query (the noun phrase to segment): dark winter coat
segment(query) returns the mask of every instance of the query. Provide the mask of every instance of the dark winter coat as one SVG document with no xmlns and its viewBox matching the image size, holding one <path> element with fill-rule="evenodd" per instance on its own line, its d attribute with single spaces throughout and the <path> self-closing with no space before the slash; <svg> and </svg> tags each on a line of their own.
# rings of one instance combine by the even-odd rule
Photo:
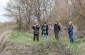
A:
<svg viewBox="0 0 85 55">
<path fill-rule="evenodd" d="M 35 34 L 39 34 L 39 25 L 34 25 L 36 26 L 32 26 L 32 27 L 34 31 L 33 33 Z"/>
<path fill-rule="evenodd" d="M 60 25 L 58 24 L 54 24 L 54 33 L 58 33 L 61 29 Z"/>
<path fill-rule="evenodd" d="M 44 34 L 48 35 L 48 31 L 49 29 L 48 25 L 42 25 L 42 29 L 41 27 L 42 31 L 42 36 Z"/>
</svg>

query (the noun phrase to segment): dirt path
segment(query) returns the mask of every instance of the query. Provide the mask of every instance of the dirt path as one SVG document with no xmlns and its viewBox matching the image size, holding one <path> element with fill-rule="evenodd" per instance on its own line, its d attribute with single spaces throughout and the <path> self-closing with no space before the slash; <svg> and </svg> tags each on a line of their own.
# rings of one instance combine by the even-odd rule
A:
<svg viewBox="0 0 85 55">
<path fill-rule="evenodd" d="M 65 46 L 58 43 L 54 44 L 56 43 L 50 44 L 49 42 L 48 44 L 44 46 L 45 45 L 32 46 L 25 45 L 13 43 L 7 42 L 5 45 L 5 46 L 4 50 L 0 53 L 0 55 L 71 55 L 68 49 L 65 48 Z"/>
<path fill-rule="evenodd" d="M 10 27 L 2 27 L 4 28 L 0 28 L 0 52 L 4 49 L 4 45 L 5 45 L 7 39 L 7 35 L 12 32 L 12 28 L 11 30 Z"/>
<path fill-rule="evenodd" d="M 3 36 L 12 31 L 12 29 L 11 28 L 7 26 L 7 27 L 0 28 L 0 42 L 2 40 Z"/>
</svg>

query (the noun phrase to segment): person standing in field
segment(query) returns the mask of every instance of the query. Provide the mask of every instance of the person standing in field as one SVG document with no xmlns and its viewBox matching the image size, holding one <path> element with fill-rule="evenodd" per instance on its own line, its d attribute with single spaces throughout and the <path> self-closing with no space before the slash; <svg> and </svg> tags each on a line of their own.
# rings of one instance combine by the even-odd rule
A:
<svg viewBox="0 0 85 55">
<path fill-rule="evenodd" d="M 61 28 L 58 22 L 56 21 L 54 25 L 54 31 L 55 39 L 58 40 L 59 40 L 59 33 L 61 29 Z"/>
<path fill-rule="evenodd" d="M 71 43 L 75 42 L 74 41 L 73 36 L 73 27 L 72 22 L 69 22 L 68 31 L 69 38 Z"/>
<path fill-rule="evenodd" d="M 35 21 L 35 23 L 32 27 L 33 31 L 34 30 L 33 34 L 34 34 L 33 40 L 35 41 L 35 40 L 39 41 L 39 26 L 38 21 Z"/>
<path fill-rule="evenodd" d="M 47 23 L 45 21 L 44 24 L 42 26 L 42 40 L 43 42 L 45 38 L 47 42 L 48 40 L 48 32 L 49 28 Z"/>
</svg>

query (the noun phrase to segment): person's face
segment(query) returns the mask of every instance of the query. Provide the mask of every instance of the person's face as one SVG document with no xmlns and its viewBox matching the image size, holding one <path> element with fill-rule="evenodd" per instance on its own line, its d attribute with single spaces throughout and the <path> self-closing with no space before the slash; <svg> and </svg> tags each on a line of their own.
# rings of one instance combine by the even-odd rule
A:
<svg viewBox="0 0 85 55">
<path fill-rule="evenodd" d="M 36 22 L 36 25 L 38 25 L 38 22 Z"/>
<path fill-rule="evenodd" d="M 34 22 L 35 25 L 39 24 L 37 23 L 39 22 Z"/>
<path fill-rule="evenodd" d="M 69 23 L 69 25 L 72 25 L 72 23 Z"/>
</svg>

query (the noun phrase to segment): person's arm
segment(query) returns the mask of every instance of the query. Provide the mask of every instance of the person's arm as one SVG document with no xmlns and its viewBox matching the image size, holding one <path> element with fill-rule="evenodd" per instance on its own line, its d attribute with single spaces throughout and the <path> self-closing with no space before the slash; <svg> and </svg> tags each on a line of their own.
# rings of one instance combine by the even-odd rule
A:
<svg viewBox="0 0 85 55">
<path fill-rule="evenodd" d="M 49 30 L 48 24 L 47 26 L 47 30 Z"/>
<path fill-rule="evenodd" d="M 59 32 L 61 30 L 61 26 L 59 24 Z"/>
<path fill-rule="evenodd" d="M 38 30 L 40 28 L 38 25 Z"/>
<path fill-rule="evenodd" d="M 73 31 L 73 27 L 72 25 L 72 29 Z"/>
<path fill-rule="evenodd" d="M 69 27 L 68 28 L 68 32 L 71 32 L 73 28 L 71 26 Z"/>
<path fill-rule="evenodd" d="M 37 27 L 38 31 L 40 27 L 39 28 L 39 24 Z"/>
<path fill-rule="evenodd" d="M 34 29 L 34 25 L 33 24 L 32 29 Z"/>
</svg>

